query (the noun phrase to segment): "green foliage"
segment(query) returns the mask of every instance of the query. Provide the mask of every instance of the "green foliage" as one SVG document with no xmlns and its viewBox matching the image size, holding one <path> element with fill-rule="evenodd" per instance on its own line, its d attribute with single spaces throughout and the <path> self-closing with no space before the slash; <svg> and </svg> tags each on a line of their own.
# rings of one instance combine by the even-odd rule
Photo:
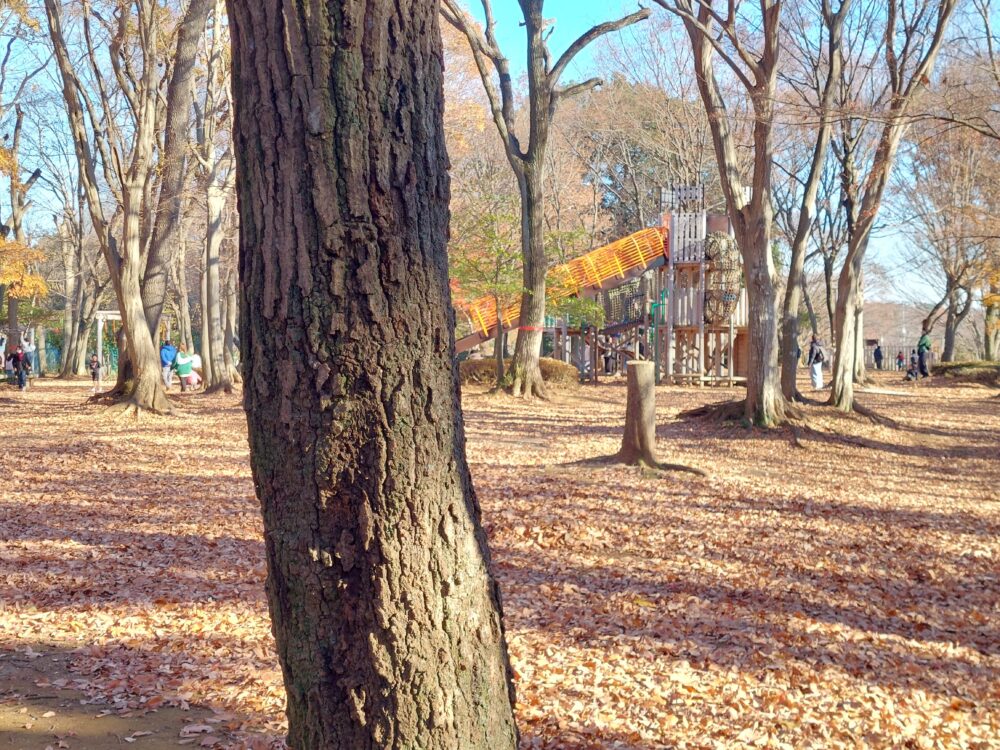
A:
<svg viewBox="0 0 1000 750">
<path fill-rule="evenodd" d="M 569 297 L 551 302 L 548 306 L 547 313 L 554 317 L 565 318 L 570 327 L 577 327 L 584 325 L 603 326 L 605 319 L 605 312 L 603 306 L 594 300 L 577 297 Z"/>
<path fill-rule="evenodd" d="M 454 297 L 457 302 L 468 301 L 481 297 L 492 297 L 502 308 L 512 304 L 521 296 L 523 288 L 521 269 L 520 224 L 520 203 L 516 191 L 511 190 L 508 167 L 489 155 L 467 159 L 455 176 L 457 200 L 453 204 L 449 261 Z"/>
</svg>

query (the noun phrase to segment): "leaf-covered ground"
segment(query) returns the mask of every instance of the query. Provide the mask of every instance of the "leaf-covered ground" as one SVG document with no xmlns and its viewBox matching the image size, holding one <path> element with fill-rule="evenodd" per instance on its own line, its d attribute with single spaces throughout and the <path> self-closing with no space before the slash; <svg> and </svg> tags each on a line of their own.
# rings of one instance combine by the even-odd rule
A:
<svg viewBox="0 0 1000 750">
<path fill-rule="evenodd" d="M 526 748 L 1000 748 L 1000 401 L 989 388 L 935 383 L 912 388 L 887 375 L 860 400 L 898 423 L 887 427 L 813 408 L 808 430 L 764 432 L 674 418 L 680 409 L 737 395 L 738 390 L 662 388 L 658 390 L 660 458 L 706 469 L 710 478 L 647 475 L 631 469 L 581 462 L 618 449 L 624 410 L 625 387 L 613 382 L 531 405 L 477 393 L 465 395 L 470 458 L 501 584 L 518 694 L 517 718 Z M 93 714 L 154 718 L 167 707 L 202 707 L 190 724 L 130 737 L 137 748 L 159 740 L 196 746 L 263 747 L 280 745 L 283 698 L 264 603 L 261 527 L 251 484 L 242 412 L 236 398 L 185 396 L 182 417 L 116 421 L 85 401 L 87 388 L 46 382 L 24 394 L 0 389 L 0 477 L 0 703 L 30 706 L 31 694 L 4 691 L 4 664 L 40 653 L 65 655 L 63 671 L 35 681 L 41 693 L 70 688 L 94 701 Z M 0 710 L 0 741 L 26 747 L 83 747 L 82 736 L 4 725 Z"/>
</svg>

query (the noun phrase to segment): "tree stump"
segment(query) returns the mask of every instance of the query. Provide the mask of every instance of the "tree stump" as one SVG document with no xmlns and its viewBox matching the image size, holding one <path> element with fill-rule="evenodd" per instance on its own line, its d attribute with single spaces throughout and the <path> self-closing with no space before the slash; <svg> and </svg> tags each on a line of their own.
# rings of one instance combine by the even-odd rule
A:
<svg viewBox="0 0 1000 750">
<path fill-rule="evenodd" d="M 707 477 L 707 473 L 700 469 L 680 464 L 664 463 L 658 460 L 655 449 L 655 431 L 656 427 L 654 366 L 653 362 L 631 360 L 626 363 L 627 371 L 627 398 L 626 421 L 621 449 L 614 459 L 621 463 L 661 471 L 679 471 Z"/>
<path fill-rule="evenodd" d="M 643 465 L 653 468 L 660 466 L 655 451 L 655 397 L 654 364 L 649 361 L 630 360 L 626 363 L 627 371 L 627 399 L 626 420 L 622 444 L 618 457 L 618 461 L 631 465 Z"/>
</svg>

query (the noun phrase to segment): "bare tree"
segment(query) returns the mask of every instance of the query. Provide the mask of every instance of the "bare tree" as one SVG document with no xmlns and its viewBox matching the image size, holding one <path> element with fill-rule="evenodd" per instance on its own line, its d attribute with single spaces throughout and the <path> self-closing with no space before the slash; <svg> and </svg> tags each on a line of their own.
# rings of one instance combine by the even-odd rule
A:
<svg viewBox="0 0 1000 750">
<path fill-rule="evenodd" d="M 890 0 L 885 7 L 868 15 L 869 23 L 876 24 L 876 13 L 885 12 L 883 52 L 887 84 L 884 105 L 863 116 L 878 118 L 881 123 L 875 151 L 863 180 L 853 169 L 854 160 L 843 161 L 844 205 L 848 221 L 848 247 L 838 282 L 836 317 L 836 349 L 834 358 L 831 403 L 844 412 L 854 409 L 854 387 L 858 347 L 862 343 L 857 320 L 861 274 L 864 258 L 902 138 L 911 121 L 910 106 L 928 83 L 957 0 Z M 849 136 L 851 123 L 848 119 L 844 132 Z M 842 139 L 849 146 L 850 140 Z"/>
<path fill-rule="evenodd" d="M 801 196 L 794 219 L 789 215 L 787 225 L 794 228 L 790 241 L 790 261 L 782 314 L 782 393 L 789 401 L 799 397 L 796 381 L 799 344 L 799 312 L 804 284 L 804 268 L 809 241 L 814 237 L 817 202 L 836 116 L 835 106 L 842 75 L 843 59 L 842 41 L 844 24 L 852 4 L 851 0 L 842 0 L 835 9 L 830 0 L 820 0 L 819 11 L 822 21 L 817 39 L 813 28 L 803 20 L 801 5 L 792 15 L 797 33 L 790 34 L 794 58 L 798 64 L 796 72 L 785 77 L 795 98 L 794 111 L 798 110 L 800 119 L 816 127 L 806 174 L 801 178 Z"/>
<path fill-rule="evenodd" d="M 444 19 L 466 36 L 486 92 L 493 120 L 518 183 L 521 202 L 523 285 L 519 327 L 512 366 L 513 394 L 523 396 L 544 396 L 539 360 L 545 311 L 545 279 L 548 266 L 545 249 L 544 224 L 544 173 L 551 124 L 559 102 L 567 98 L 593 89 L 601 84 L 599 77 L 563 86 L 561 80 L 569 65 L 584 48 L 603 36 L 649 17 L 651 11 L 644 9 L 617 20 L 596 25 L 577 38 L 553 64 L 547 41 L 552 29 L 543 14 L 544 0 L 519 0 L 528 42 L 527 72 L 528 82 L 528 138 L 519 137 L 516 132 L 516 104 L 509 62 L 499 46 L 496 35 L 496 25 L 490 0 L 481 0 L 486 20 L 484 29 L 454 0 L 442 0 L 441 11 Z"/>
<path fill-rule="evenodd" d="M 229 117 L 229 71 L 224 59 L 223 3 L 217 0 L 213 20 L 213 30 L 208 44 L 204 100 L 198 108 L 198 146 L 194 153 L 201 166 L 200 180 L 204 188 L 206 212 L 205 249 L 202 282 L 202 360 L 207 390 L 232 391 L 232 376 L 225 362 L 220 265 L 220 252 L 224 231 L 224 211 L 233 189 L 235 174 L 229 128 L 219 128 L 220 121 Z"/>
<path fill-rule="evenodd" d="M 169 413 L 172 409 L 163 387 L 158 353 L 147 323 L 140 290 L 146 216 L 157 140 L 157 117 L 161 94 L 157 55 L 159 40 L 159 7 L 149 0 L 136 0 L 134 16 L 131 4 L 118 7 L 116 15 L 106 21 L 85 4 L 81 9 L 81 20 L 86 49 L 85 63 L 93 77 L 97 94 L 92 98 L 70 56 L 62 21 L 62 10 L 58 0 L 45 0 L 49 31 L 59 69 L 65 104 L 92 224 L 110 271 L 128 347 L 128 369 L 120 359 L 119 384 L 113 393 L 133 408 Z M 97 47 L 91 25 L 96 18 L 107 35 L 107 52 L 120 101 L 114 101 L 98 59 Z M 112 189 L 122 212 L 122 236 L 119 242 L 106 215 L 97 170 L 101 167 L 106 185 Z M 123 108 L 127 113 L 128 127 L 122 127 L 117 114 Z"/>
<path fill-rule="evenodd" d="M 776 425 L 786 418 L 786 404 L 780 388 L 778 365 L 778 344 L 777 275 L 772 254 L 772 177 L 774 150 L 773 136 L 778 68 L 781 4 L 780 0 L 760 0 L 751 11 L 744 10 L 739 0 L 728 0 L 719 12 L 710 0 L 655 0 L 661 6 L 682 19 L 690 41 L 698 87 L 710 127 L 727 210 L 742 256 L 749 303 L 749 358 L 746 401 L 739 407 L 747 420 L 760 425 Z M 749 185 L 745 185 L 740 171 L 735 132 L 737 126 L 719 82 L 715 62 L 718 57 L 749 98 L 753 109 L 752 136 L 753 159 Z"/>
<path fill-rule="evenodd" d="M 194 101 L 194 86 L 199 42 L 204 35 L 209 14 L 216 4 L 215 0 L 190 0 L 176 31 L 177 39 L 172 61 L 172 71 L 167 87 L 163 147 L 159 161 L 160 183 L 155 214 L 157 218 L 142 277 L 142 293 L 145 315 L 151 332 L 154 336 L 158 330 L 167 292 L 182 223 L 181 218 L 188 164 L 191 112 Z"/>
<path fill-rule="evenodd" d="M 908 140 L 908 151 L 904 169 L 899 169 L 895 181 L 896 200 L 889 207 L 911 238 L 910 249 L 912 265 L 928 279 L 939 279 L 943 294 L 937 306 L 944 316 L 944 344 L 940 360 L 947 362 L 954 358 L 958 329 L 971 312 L 976 290 L 983 282 L 988 260 L 988 241 L 983 237 L 988 231 L 979 220 L 982 213 L 990 211 L 991 186 L 1000 165 L 997 152 L 990 143 L 969 129 L 948 127 L 927 121 L 914 127 Z"/>
</svg>

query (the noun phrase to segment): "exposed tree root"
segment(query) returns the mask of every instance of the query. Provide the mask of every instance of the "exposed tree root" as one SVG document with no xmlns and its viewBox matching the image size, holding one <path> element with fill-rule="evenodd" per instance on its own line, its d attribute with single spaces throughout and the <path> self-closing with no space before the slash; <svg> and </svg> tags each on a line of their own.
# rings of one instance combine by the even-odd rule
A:
<svg viewBox="0 0 1000 750">
<path fill-rule="evenodd" d="M 536 397 L 542 400 L 548 400 L 548 394 L 543 382 L 540 371 L 536 368 L 536 372 L 532 374 L 527 371 L 519 373 L 515 375 L 511 386 L 511 395 L 528 400 Z"/>
<path fill-rule="evenodd" d="M 705 419 L 718 422 L 733 421 L 744 421 L 746 400 L 740 400 L 704 405 L 681 412 L 678 417 L 682 419 Z"/>
<path fill-rule="evenodd" d="M 682 419 L 703 419 L 714 422 L 738 422 L 742 425 L 748 427 L 752 425 L 746 417 L 746 399 L 737 401 L 731 401 L 705 405 L 681 412 L 678 416 Z M 804 411 L 794 404 L 786 401 L 781 414 L 777 416 L 771 427 L 780 427 L 793 422 L 802 422 L 807 418 Z M 803 403 L 816 403 L 818 402 L 806 401 L 803 396 Z"/>
<path fill-rule="evenodd" d="M 89 403 L 107 406 L 109 415 L 117 417 L 133 414 L 137 417 L 143 411 L 159 415 L 171 415 L 175 413 L 177 406 L 166 394 L 162 389 L 157 389 L 150 399 L 140 399 L 132 382 L 128 382 L 124 384 L 118 384 L 110 390 L 92 396 L 88 399 Z"/>
<path fill-rule="evenodd" d="M 623 461 L 619 458 L 618 462 L 630 465 L 636 465 L 645 470 L 657 473 L 676 472 L 688 473 L 707 478 L 708 474 L 703 470 L 698 468 L 680 464 L 661 462 L 652 457 L 644 457 L 636 463 Z"/>
<path fill-rule="evenodd" d="M 655 473 L 682 472 L 704 477 L 708 476 L 707 472 L 696 467 L 679 464 L 660 462 L 653 457 L 643 458 L 636 461 L 623 460 L 621 453 L 607 455 L 594 457 L 566 463 L 562 466 L 592 467 L 616 465 L 626 465 L 635 466 L 643 470 Z"/>
<path fill-rule="evenodd" d="M 901 426 L 898 422 L 889 417 L 882 415 L 877 412 L 854 401 L 852 405 L 852 411 L 868 419 L 873 423 L 888 427 L 899 429 Z"/>
</svg>

